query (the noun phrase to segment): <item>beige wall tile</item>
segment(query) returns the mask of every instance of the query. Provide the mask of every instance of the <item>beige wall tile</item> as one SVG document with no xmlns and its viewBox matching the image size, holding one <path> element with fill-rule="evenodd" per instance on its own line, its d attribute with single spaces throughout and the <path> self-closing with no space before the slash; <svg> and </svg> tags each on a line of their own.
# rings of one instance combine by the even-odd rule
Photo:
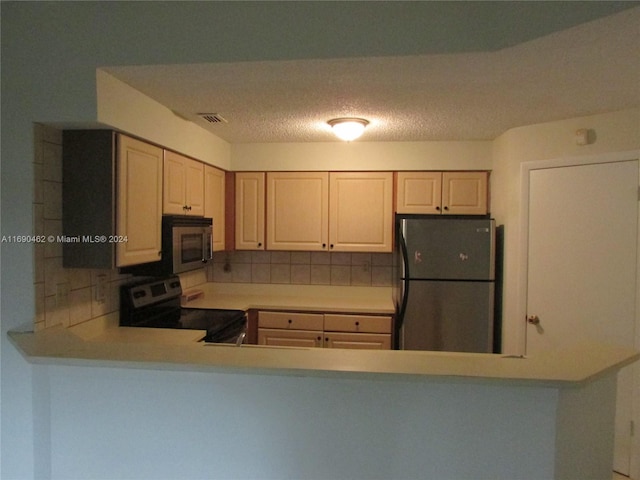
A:
<svg viewBox="0 0 640 480">
<path fill-rule="evenodd" d="M 56 257 L 62 257 L 63 253 L 63 243 L 57 241 L 58 237 L 62 235 L 62 219 L 56 220 L 44 219 L 44 234 L 48 239 L 51 235 L 57 240 L 51 241 L 53 242 L 47 241 L 45 244 L 45 258 Z"/>
<path fill-rule="evenodd" d="M 65 326 L 65 327 L 69 326 L 69 315 L 68 300 L 59 304 L 55 295 L 45 297 L 45 327 L 48 328 L 59 325 Z"/>
<path fill-rule="evenodd" d="M 392 279 L 393 269 L 391 266 L 385 267 L 386 266 L 379 267 L 374 265 L 371 270 L 371 286 L 392 286 Z"/>
<path fill-rule="evenodd" d="M 251 283 L 271 283 L 271 267 L 269 263 L 265 264 L 260 263 L 251 265 Z"/>
<path fill-rule="evenodd" d="M 35 303 L 35 323 L 41 323 L 44 327 L 45 317 L 45 304 L 44 283 L 37 283 L 34 285 Z"/>
<path fill-rule="evenodd" d="M 360 286 L 370 286 L 372 280 L 371 267 L 366 263 L 362 265 L 351 265 L 350 282 L 351 285 Z"/>
<path fill-rule="evenodd" d="M 291 252 L 291 263 L 292 265 L 297 264 L 304 264 L 309 265 L 311 262 L 311 253 L 309 252 Z"/>
<path fill-rule="evenodd" d="M 311 264 L 314 265 L 329 265 L 331 262 L 331 254 L 327 252 L 311 252 Z"/>
<path fill-rule="evenodd" d="M 291 267 L 287 262 L 286 264 L 271 264 L 271 283 L 282 284 L 287 284 L 291 283 Z"/>
<path fill-rule="evenodd" d="M 43 171 L 43 179 L 46 180 L 58 182 L 62 182 L 62 146 L 44 141 L 42 149 L 44 170 Z"/>
<path fill-rule="evenodd" d="M 332 252 L 330 255 L 330 261 L 331 265 L 351 265 L 351 253 L 339 252 Z"/>
<path fill-rule="evenodd" d="M 238 283 L 251 283 L 252 279 L 251 270 L 251 264 L 238 264 L 233 267 L 232 273 L 232 278 L 233 282 Z"/>
<path fill-rule="evenodd" d="M 44 217 L 46 219 L 62 219 L 62 183 L 47 181 L 43 181 Z"/>
<path fill-rule="evenodd" d="M 271 263 L 274 264 L 290 264 L 291 262 L 291 256 L 290 252 L 286 251 L 277 251 L 275 252 L 271 252 Z"/>
<path fill-rule="evenodd" d="M 91 286 L 91 269 L 82 269 L 78 268 L 76 269 L 67 269 L 70 286 L 71 290 L 74 290 Z"/>
<path fill-rule="evenodd" d="M 53 257 L 51 258 L 44 258 L 44 272 L 45 296 L 57 295 L 57 285 L 68 282 L 68 271 L 62 267 L 62 257 Z"/>
<path fill-rule="evenodd" d="M 347 266 L 341 265 L 331 265 L 331 285 L 350 285 L 351 281 L 351 268 L 348 264 Z"/>
<path fill-rule="evenodd" d="M 312 264 L 310 268 L 310 283 L 316 285 L 331 285 L 331 267 L 328 265 L 316 265 Z"/>
<path fill-rule="evenodd" d="M 256 264 L 266 264 L 270 263 L 271 259 L 271 253 L 273 252 L 263 251 L 255 251 L 251 252 L 251 263 Z"/>
<path fill-rule="evenodd" d="M 45 273 L 44 251 L 45 247 L 44 244 L 33 244 L 34 268 L 34 283 L 45 283 Z"/>
<path fill-rule="evenodd" d="M 291 264 L 291 284 L 311 284 L 311 265 Z"/>
<path fill-rule="evenodd" d="M 43 173 L 43 163 L 34 163 L 33 167 L 34 169 L 34 179 L 33 190 L 34 198 L 33 202 L 41 205 L 44 201 L 44 196 Z"/>
<path fill-rule="evenodd" d="M 91 287 L 81 288 L 82 289 L 72 290 L 69 294 L 69 325 L 75 325 L 83 322 L 92 318 L 91 291 Z"/>
</svg>

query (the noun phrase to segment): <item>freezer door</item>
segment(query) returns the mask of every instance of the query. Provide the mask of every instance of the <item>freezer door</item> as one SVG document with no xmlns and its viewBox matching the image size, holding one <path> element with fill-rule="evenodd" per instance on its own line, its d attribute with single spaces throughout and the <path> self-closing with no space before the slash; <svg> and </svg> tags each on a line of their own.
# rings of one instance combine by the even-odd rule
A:
<svg viewBox="0 0 640 480">
<path fill-rule="evenodd" d="M 493 353 L 494 297 L 494 282 L 408 281 L 407 285 L 407 301 L 400 333 L 400 348 L 406 350 L 424 350 L 489 353 Z"/>
<path fill-rule="evenodd" d="M 416 279 L 494 280 L 495 265 L 495 221 L 488 219 L 446 219 L 408 218 L 401 221 L 402 238 L 406 245 L 407 261 L 404 271 L 405 278 Z"/>
</svg>

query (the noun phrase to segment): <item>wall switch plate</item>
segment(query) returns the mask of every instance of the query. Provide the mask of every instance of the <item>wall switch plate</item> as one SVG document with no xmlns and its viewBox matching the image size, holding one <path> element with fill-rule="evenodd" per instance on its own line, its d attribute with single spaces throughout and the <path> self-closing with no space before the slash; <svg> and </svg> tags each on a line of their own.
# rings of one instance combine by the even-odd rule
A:
<svg viewBox="0 0 640 480">
<path fill-rule="evenodd" d="M 104 303 L 106 300 L 107 278 L 107 275 L 101 274 L 96 276 L 96 296 L 95 300 L 99 303 Z"/>
</svg>

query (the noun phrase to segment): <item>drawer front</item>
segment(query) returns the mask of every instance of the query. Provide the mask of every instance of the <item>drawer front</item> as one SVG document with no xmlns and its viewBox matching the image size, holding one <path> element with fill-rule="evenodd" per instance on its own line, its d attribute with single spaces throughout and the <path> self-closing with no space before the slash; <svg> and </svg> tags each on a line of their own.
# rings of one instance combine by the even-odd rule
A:
<svg viewBox="0 0 640 480">
<path fill-rule="evenodd" d="M 335 333 L 331 332 L 324 335 L 324 348 L 362 349 L 387 350 L 391 350 L 391 335 L 387 334 L 352 333 Z"/>
<path fill-rule="evenodd" d="M 333 314 L 325 314 L 324 319 L 324 330 L 332 332 L 376 333 L 383 333 L 390 334 L 392 330 L 392 318 L 388 316 L 345 315 Z"/>
<path fill-rule="evenodd" d="M 280 312 L 259 311 L 258 328 L 265 328 L 287 329 L 300 330 L 308 330 L 323 331 L 323 314 L 294 313 Z"/>
<path fill-rule="evenodd" d="M 322 332 L 278 329 L 258 328 L 258 345 L 280 346 L 289 347 L 302 347 L 309 348 L 322 347 L 323 338 Z"/>
</svg>

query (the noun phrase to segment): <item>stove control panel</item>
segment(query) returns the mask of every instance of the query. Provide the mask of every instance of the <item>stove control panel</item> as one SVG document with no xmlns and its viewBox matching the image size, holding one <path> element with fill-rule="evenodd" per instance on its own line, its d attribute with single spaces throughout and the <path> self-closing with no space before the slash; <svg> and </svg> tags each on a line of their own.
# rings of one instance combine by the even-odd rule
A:
<svg viewBox="0 0 640 480">
<path fill-rule="evenodd" d="M 128 300 L 133 308 L 136 309 L 158 303 L 181 296 L 182 291 L 179 277 L 175 276 L 164 279 L 157 279 L 127 287 L 123 294 L 128 296 Z"/>
</svg>

